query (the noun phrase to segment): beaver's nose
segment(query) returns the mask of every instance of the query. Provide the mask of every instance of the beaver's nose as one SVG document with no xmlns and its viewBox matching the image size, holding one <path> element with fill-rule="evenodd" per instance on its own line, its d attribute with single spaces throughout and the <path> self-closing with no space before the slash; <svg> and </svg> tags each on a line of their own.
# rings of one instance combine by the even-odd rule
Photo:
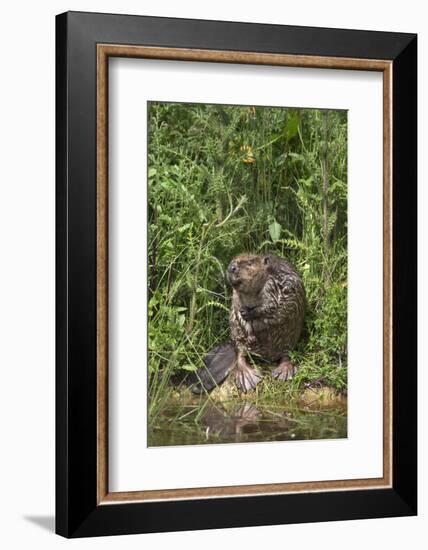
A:
<svg viewBox="0 0 428 550">
<path fill-rule="evenodd" d="M 238 269 L 237 265 L 233 263 L 231 263 L 228 268 L 228 272 L 231 273 L 236 273 Z"/>
</svg>

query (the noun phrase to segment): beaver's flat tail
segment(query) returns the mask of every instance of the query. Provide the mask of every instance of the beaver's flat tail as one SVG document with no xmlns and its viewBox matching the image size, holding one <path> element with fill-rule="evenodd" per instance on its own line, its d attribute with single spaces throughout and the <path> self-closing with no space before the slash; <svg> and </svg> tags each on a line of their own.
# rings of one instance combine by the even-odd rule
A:
<svg viewBox="0 0 428 550">
<path fill-rule="evenodd" d="M 201 394 L 205 391 L 209 392 L 215 387 L 220 385 L 226 378 L 235 365 L 236 359 L 236 349 L 232 342 L 226 342 L 215 347 L 205 356 L 204 360 L 205 366 L 198 369 L 195 373 L 193 378 L 194 382 L 192 389 L 193 393 Z"/>
</svg>

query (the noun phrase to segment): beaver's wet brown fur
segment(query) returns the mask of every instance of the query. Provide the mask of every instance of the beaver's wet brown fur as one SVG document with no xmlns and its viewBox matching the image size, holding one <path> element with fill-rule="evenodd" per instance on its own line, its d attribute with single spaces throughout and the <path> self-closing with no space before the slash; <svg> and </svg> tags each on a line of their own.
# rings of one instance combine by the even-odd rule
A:
<svg viewBox="0 0 428 550">
<path fill-rule="evenodd" d="M 205 373 L 200 372 L 200 389 L 208 389 L 221 382 L 233 367 L 237 366 L 236 383 L 239 389 L 246 392 L 254 388 L 261 378 L 259 371 L 249 365 L 245 356 L 250 353 L 270 362 L 278 362 L 278 366 L 273 370 L 272 375 L 280 380 L 286 380 L 292 377 L 296 369 L 290 362 L 288 354 L 296 345 L 302 330 L 306 303 L 304 286 L 301 277 L 292 265 L 284 259 L 273 254 L 241 254 L 232 260 L 227 270 L 227 278 L 233 289 L 232 304 L 230 316 L 231 343 L 221 345 L 221 354 L 208 355 L 205 362 L 210 379 L 211 387 L 204 384 Z"/>
<path fill-rule="evenodd" d="M 303 326 L 306 299 L 302 279 L 293 266 L 284 259 L 272 254 L 257 255 L 251 254 L 243 254 L 233 259 L 227 270 L 227 277 L 233 289 L 232 306 L 230 314 L 230 323 L 231 335 L 237 349 L 237 362 L 238 370 L 236 378 L 237 386 L 244 391 L 254 388 L 260 378 L 259 372 L 248 365 L 245 356 L 249 352 L 271 362 L 279 361 L 279 366 L 271 373 L 279 379 L 286 380 L 293 376 L 295 368 L 289 361 L 288 354 L 295 346 L 300 336 Z"/>
</svg>

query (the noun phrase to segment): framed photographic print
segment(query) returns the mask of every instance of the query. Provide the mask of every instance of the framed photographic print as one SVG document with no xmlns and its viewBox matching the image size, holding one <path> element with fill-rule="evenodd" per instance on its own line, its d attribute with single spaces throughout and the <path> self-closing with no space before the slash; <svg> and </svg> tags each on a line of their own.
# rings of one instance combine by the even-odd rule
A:
<svg viewBox="0 0 428 550">
<path fill-rule="evenodd" d="M 73 537 L 413 515 L 417 510 L 416 473 L 416 35 L 408 34 L 70 12 L 57 16 L 57 231 L 56 512 L 58 534 Z"/>
</svg>

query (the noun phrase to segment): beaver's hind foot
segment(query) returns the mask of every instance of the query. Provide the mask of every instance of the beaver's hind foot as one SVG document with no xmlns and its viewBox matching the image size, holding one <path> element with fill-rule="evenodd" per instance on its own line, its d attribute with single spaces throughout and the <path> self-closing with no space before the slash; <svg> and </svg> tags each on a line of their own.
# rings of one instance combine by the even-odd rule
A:
<svg viewBox="0 0 428 550">
<path fill-rule="evenodd" d="M 246 392 L 253 390 L 263 377 L 258 370 L 249 366 L 244 356 L 243 355 L 239 355 L 237 363 L 237 371 L 235 380 L 237 388 L 241 391 Z"/>
<path fill-rule="evenodd" d="M 279 380 L 285 381 L 289 380 L 294 376 L 297 371 L 297 367 L 292 364 L 288 358 L 283 358 L 280 362 L 278 367 L 272 371 L 272 376 Z"/>
</svg>

